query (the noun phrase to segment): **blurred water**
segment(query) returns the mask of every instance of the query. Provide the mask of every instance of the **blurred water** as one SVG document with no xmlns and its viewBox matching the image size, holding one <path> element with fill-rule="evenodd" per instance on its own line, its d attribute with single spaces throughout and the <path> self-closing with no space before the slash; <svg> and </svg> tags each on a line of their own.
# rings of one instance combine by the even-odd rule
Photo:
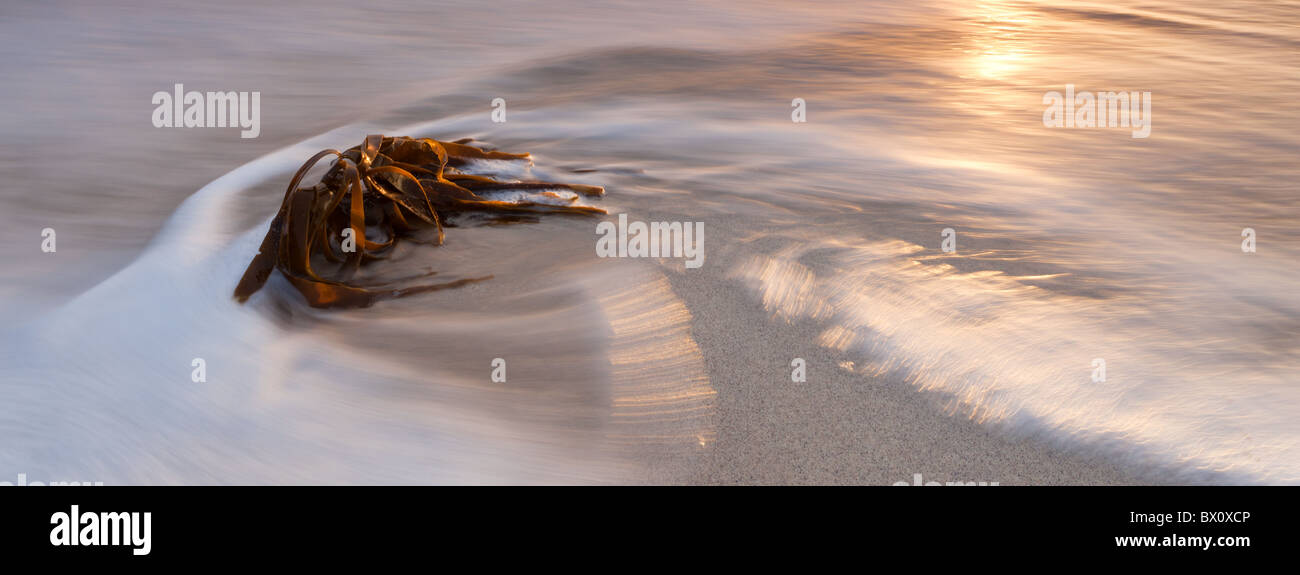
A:
<svg viewBox="0 0 1300 575">
<path fill-rule="evenodd" d="M 942 395 L 953 413 L 1107 454 L 1135 465 L 1166 465 L 1183 479 L 1283 483 L 1300 482 L 1300 306 L 1296 231 L 1300 4 L 1283 2 L 1102 4 L 1061 2 L 803 3 L 506 3 L 487 9 L 472 3 L 322 4 L 232 3 L 179 10 L 138 3 L 55 4 L 0 7 L 3 209 L 0 311 L 22 328 L 6 337 L 3 469 L 125 482 L 615 481 L 644 476 L 638 460 L 696 456 L 714 437 L 709 383 L 689 328 L 691 312 L 664 282 L 676 263 L 593 259 L 590 222 L 560 218 L 527 227 L 452 230 L 453 250 L 407 250 L 385 274 L 427 270 L 498 278 L 466 290 L 332 315 L 307 310 L 280 284 L 242 308 L 227 297 L 277 202 L 288 173 L 314 149 L 355 145 L 368 131 L 476 139 L 535 156 L 534 176 L 608 186 L 604 207 L 648 219 L 706 221 L 708 263 L 782 322 L 818 324 L 821 344 L 855 359 L 842 367 L 865 377 L 900 378 Z M 262 138 L 242 141 L 235 130 L 154 129 L 149 95 L 179 82 L 195 90 L 261 90 Z M 1152 137 L 1134 140 L 1127 129 L 1053 129 L 1042 126 L 1042 95 L 1068 84 L 1090 91 L 1148 90 L 1154 99 Z M 495 355 L 526 379 L 501 390 L 479 380 Z M 205 356 L 222 386 L 188 387 L 189 357 Z M 1239 247 L 1242 227 L 1257 230 L 1260 250 L 1247 256 Z M 58 254 L 38 252 L 43 227 L 59 231 Z M 489 101 L 507 98 L 509 122 L 491 123 Z M 940 229 L 958 230 L 958 252 L 940 252 Z M 808 123 L 790 122 L 791 98 L 808 101 Z M 1107 360 L 1107 382 L 1090 381 L 1093 358 Z M 180 208 L 182 199 L 225 174 Z"/>
</svg>

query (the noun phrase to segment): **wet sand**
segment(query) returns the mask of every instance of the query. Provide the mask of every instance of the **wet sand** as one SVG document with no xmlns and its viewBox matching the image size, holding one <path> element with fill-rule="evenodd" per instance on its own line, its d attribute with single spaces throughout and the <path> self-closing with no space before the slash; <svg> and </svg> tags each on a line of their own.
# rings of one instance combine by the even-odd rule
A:
<svg viewBox="0 0 1300 575">
<path fill-rule="evenodd" d="M 249 3 L 202 9 L 190 25 L 144 1 L 14 8 L 0 45 L 14 50 L 5 97 L 1 204 L 14 223 L 0 231 L 0 311 L 8 325 L 52 313 L 135 261 L 188 195 L 245 162 L 340 126 L 384 132 L 415 123 L 449 119 L 439 138 L 482 137 L 506 151 L 531 151 L 556 180 L 607 185 L 606 207 L 646 221 L 703 220 L 708 235 L 706 264 L 593 259 L 591 221 L 561 220 L 490 230 L 452 230 L 447 248 L 412 254 L 390 274 L 432 269 L 498 277 L 482 285 L 339 314 L 315 315 L 290 299 L 262 298 L 234 311 L 211 286 L 236 276 L 247 256 L 205 262 L 238 269 L 207 282 L 137 268 L 128 287 L 60 319 L 59 338 L 4 348 L 12 427 L 36 439 L 12 444 L 13 471 L 131 483 L 532 483 L 887 484 L 911 480 L 1049 484 L 1235 482 L 1206 468 L 1251 468 L 1267 481 L 1288 481 L 1295 424 L 1287 415 L 1300 324 L 1287 293 L 1290 248 L 1275 241 L 1249 261 L 1236 254 L 1239 229 L 1251 223 L 1267 238 L 1286 237 L 1295 212 L 1293 138 L 1285 132 L 1287 80 L 1271 74 L 1290 37 L 1219 30 L 1205 38 L 1160 25 L 1112 29 L 1166 56 L 1204 45 L 1235 59 L 1149 64 L 1125 42 L 1105 43 L 1087 27 L 1107 12 L 1036 23 L 951 2 L 877 28 L 889 8 L 844 3 L 854 18 L 844 20 L 783 3 L 692 11 L 699 24 L 682 37 L 677 9 L 637 15 L 613 6 L 570 18 L 540 5 L 483 15 L 476 5 L 401 3 L 375 19 L 369 7 L 341 4 L 304 14 L 295 7 Z M 804 287 L 797 273 L 766 286 L 745 275 L 754 260 L 796 247 L 804 224 L 823 235 L 808 239 L 807 270 L 824 274 L 827 290 L 896 298 L 881 308 L 898 350 L 829 347 L 815 299 L 761 292 Z M 1092 89 L 1153 88 L 1164 101 L 1151 142 L 1042 128 L 1036 107 L 1041 91 L 1087 81 Z M 177 83 L 196 89 L 263 91 L 262 137 L 243 141 L 234 130 L 161 130 L 149 124 L 149 94 Z M 965 259 L 924 253 L 883 264 L 870 285 L 821 251 L 845 248 L 826 238 L 933 249 L 939 228 L 958 226 Z M 239 196 L 213 245 L 261 223 L 274 209 L 292 167 Z M 998 395 L 1003 418 L 1038 411 L 1042 426 L 1008 427 L 970 412 L 941 387 Z M 212 364 L 213 384 L 199 391 L 183 386 L 192 354 L 228 358 Z M 1092 348 L 1114 353 L 1113 386 L 1087 386 Z M 1240 69 L 1241 94 L 1201 91 L 1200 78 Z M 951 284 L 955 295 L 915 316 L 896 313 Z M 911 361 L 926 385 L 863 365 Z M 813 101 L 807 126 L 787 121 L 792 92 Z M 510 357 L 510 385 L 487 381 L 488 359 Z M 510 124 L 493 124 L 488 103 L 501 93 L 510 96 Z M 57 256 L 37 252 L 39 231 L 49 225 L 60 231 Z M 846 298 L 839 313 L 876 313 L 869 299 Z M 807 382 L 789 381 L 794 357 L 807 360 Z M 905 329 L 917 318 L 945 333 Z M 1159 464 L 1186 462 L 1196 476 Z M 111 316 L 118 309 L 139 313 L 129 322 Z M 38 360 L 15 371 L 24 351 Z"/>
<path fill-rule="evenodd" d="M 790 324 L 775 318 L 722 273 L 727 264 L 716 257 L 702 269 L 668 276 L 693 315 L 691 334 L 700 345 L 712 385 L 717 391 L 717 440 L 710 450 L 679 476 L 663 475 L 663 480 L 715 484 L 796 484 L 885 485 L 914 481 L 914 474 L 921 474 L 924 481 L 996 482 L 1002 485 L 1132 485 L 1176 482 L 1170 472 L 1117 465 L 1113 460 L 1054 445 L 1044 438 L 1020 437 L 945 410 L 942 395 L 921 392 L 904 381 L 850 371 L 840 365 L 855 358 L 815 344 L 822 328 L 807 322 Z M 807 361 L 807 382 L 792 383 L 790 361 L 797 356 Z"/>
</svg>

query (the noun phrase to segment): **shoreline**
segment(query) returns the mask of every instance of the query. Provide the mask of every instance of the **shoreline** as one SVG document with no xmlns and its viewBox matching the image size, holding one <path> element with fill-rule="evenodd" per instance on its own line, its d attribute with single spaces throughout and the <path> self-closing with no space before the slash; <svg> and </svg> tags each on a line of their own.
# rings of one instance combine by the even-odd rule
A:
<svg viewBox="0 0 1300 575">
<path fill-rule="evenodd" d="M 774 325 L 760 304 L 731 296 L 735 290 L 719 289 L 715 281 L 682 281 L 681 275 L 669 275 L 674 288 L 693 313 L 692 332 L 703 353 L 711 382 L 717 391 L 717 444 L 684 476 L 689 483 L 718 484 L 792 484 L 891 485 L 901 481 L 912 482 L 918 472 L 928 481 L 996 482 L 1000 485 L 1159 485 L 1150 471 L 1130 468 L 1101 454 L 1071 453 L 1040 438 L 1015 438 L 995 427 L 947 414 L 926 394 L 903 382 L 848 373 L 836 365 L 846 358 L 815 343 L 819 328 L 809 323 Z M 797 350 L 807 362 L 808 382 L 791 383 L 787 357 Z"/>
<path fill-rule="evenodd" d="M 682 461 L 651 456 L 646 483 L 739 484 L 893 485 L 922 475 L 924 482 L 995 482 L 1001 485 L 1216 485 L 1282 484 L 1260 477 L 1213 468 L 1211 461 L 1178 461 L 1179 453 L 1107 433 L 1075 435 L 1031 411 L 1005 411 L 992 417 L 977 402 L 978 416 L 945 386 L 919 385 L 895 373 L 876 374 L 868 365 L 894 362 L 893 351 L 863 353 L 859 346 L 825 346 L 827 334 L 840 329 L 833 319 L 845 311 L 821 287 L 843 271 L 828 253 L 809 252 L 806 259 L 781 260 L 795 265 L 759 272 L 773 274 L 756 286 L 753 261 L 767 249 L 801 249 L 785 239 L 802 236 L 788 221 L 753 219 L 712 206 L 689 213 L 636 196 L 619 205 L 644 221 L 705 220 L 707 238 L 703 267 L 686 269 L 681 258 L 657 260 L 675 295 L 690 313 L 690 336 L 698 346 L 708 383 L 715 391 L 715 440 L 707 452 Z M 907 207 L 865 201 L 845 203 L 844 213 L 824 209 L 801 212 L 777 202 L 768 207 L 817 218 L 822 230 L 833 230 L 851 242 L 883 237 L 916 243 L 935 226 Z M 1028 276 L 1041 272 L 1032 265 L 1012 261 L 999 269 L 1011 276 Z M 791 359 L 806 360 L 807 382 L 791 382 Z M 742 206 L 748 198 L 721 190 L 715 200 L 726 198 Z M 956 259 L 952 265 L 968 273 L 971 262 Z M 809 235 L 807 243 L 826 249 Z"/>
<path fill-rule="evenodd" d="M 672 289 L 691 314 L 690 335 L 698 345 L 710 385 L 717 392 L 714 409 L 716 441 L 706 453 L 682 460 L 655 461 L 646 480 L 651 483 L 734 484 L 892 485 L 922 476 L 925 482 L 983 482 L 1003 485 L 1136 485 L 1234 483 L 1232 478 L 1155 463 L 1122 461 L 1117 453 L 1085 446 L 1074 447 L 1044 431 L 1026 433 L 948 413 L 941 404 L 942 393 L 922 390 L 901 379 L 847 371 L 839 364 L 862 359 L 817 343 L 826 326 L 806 318 L 786 322 L 765 308 L 763 302 L 731 276 L 736 255 L 744 257 L 746 250 L 730 250 L 720 243 L 722 237 L 737 237 L 728 220 L 710 222 L 711 246 L 704 266 L 686 271 L 680 261 L 666 260 L 662 267 Z M 792 383 L 790 363 L 795 356 L 806 360 L 807 382 Z M 653 209 L 641 217 L 670 220 L 680 214 L 655 214 Z"/>
</svg>

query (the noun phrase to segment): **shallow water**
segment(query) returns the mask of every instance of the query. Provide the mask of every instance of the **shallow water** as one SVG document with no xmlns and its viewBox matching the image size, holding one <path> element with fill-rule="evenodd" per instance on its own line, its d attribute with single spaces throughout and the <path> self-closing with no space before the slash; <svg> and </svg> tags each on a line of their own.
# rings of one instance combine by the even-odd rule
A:
<svg viewBox="0 0 1300 575">
<path fill-rule="evenodd" d="M 1 37 L 4 111 L 3 211 L 18 216 L 3 230 L 1 311 L 7 318 L 0 473 L 124 482 L 546 482 L 639 480 L 661 461 L 688 462 L 712 447 L 714 395 L 686 306 L 667 280 L 691 281 L 681 262 L 594 258 L 592 220 L 557 216 L 532 225 L 451 229 L 444 249 L 407 246 L 382 274 L 496 275 L 490 283 L 341 313 L 312 311 L 279 281 L 244 307 L 228 298 L 294 168 L 318 148 L 352 146 L 370 132 L 484 140 L 505 150 L 534 153 L 530 177 L 607 186 L 603 207 L 645 221 L 705 221 L 705 267 L 765 308 L 773 325 L 814 323 L 821 345 L 853 359 L 838 366 L 861 377 L 905 379 L 961 417 L 1168 472 L 1168 481 L 1300 482 L 1300 309 L 1296 227 L 1300 7 L 1293 3 L 1080 4 L 1061 2 L 843 3 L 809 11 L 799 3 L 695 3 L 648 8 L 630 4 L 502 7 L 406 4 L 384 11 L 233 4 L 182 15 L 133 3 L 7 7 Z M 194 90 L 262 90 L 262 138 L 242 141 L 234 130 L 154 129 L 148 95 L 179 82 Z M 1069 84 L 1091 91 L 1149 90 L 1154 98 L 1151 137 L 1131 138 L 1129 130 L 1044 128 L 1042 96 Z M 509 386 L 487 381 L 489 360 L 509 357 Z M 58 254 L 39 253 L 40 229 L 58 230 Z M 207 360 L 209 383 L 189 381 L 193 357 Z M 489 101 L 507 99 L 508 122 L 491 123 Z M 792 98 L 808 101 L 807 123 L 790 122 Z M 1257 230 L 1258 252 L 1243 254 L 1240 233 Z M 943 228 L 957 231 L 956 253 L 940 250 Z M 1091 381 L 1096 357 L 1106 360 L 1106 382 Z"/>
</svg>

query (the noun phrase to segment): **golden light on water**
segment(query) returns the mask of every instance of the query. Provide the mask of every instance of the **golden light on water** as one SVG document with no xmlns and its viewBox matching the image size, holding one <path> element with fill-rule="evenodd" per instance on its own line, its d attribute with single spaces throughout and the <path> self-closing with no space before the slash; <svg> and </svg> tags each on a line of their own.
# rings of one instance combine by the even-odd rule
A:
<svg viewBox="0 0 1300 575">
<path fill-rule="evenodd" d="M 1031 18 L 1022 11 L 997 1 L 997 3 L 981 3 L 973 10 L 974 14 L 970 22 L 974 30 L 971 36 L 972 47 L 966 50 L 971 57 L 968 68 L 981 78 L 1004 80 L 1016 74 L 1030 64 L 1030 52 L 1027 48 L 1023 37 L 1026 26 L 1032 24 Z"/>
<path fill-rule="evenodd" d="M 23 431 L 0 448 L 0 474 L 41 468 L 112 483 L 502 482 L 886 483 L 949 461 L 959 473 L 974 453 L 993 479 L 1008 471 L 1025 480 L 1114 480 L 1109 467 L 1083 476 L 1064 472 L 1054 451 L 1011 450 L 995 433 L 952 434 L 948 414 L 1113 451 L 1127 461 L 1224 471 L 1254 482 L 1300 482 L 1300 307 L 1293 296 L 1298 246 L 1284 240 L 1298 219 L 1295 115 L 1297 11 L 1285 2 L 1008 0 L 838 1 L 811 8 L 793 2 L 669 2 L 675 6 L 517 6 L 491 14 L 400 0 L 387 7 L 329 2 L 308 14 L 270 3 L 172 15 L 143 1 L 105 1 L 70 9 L 32 4 L 0 20 L 19 57 L 7 60 L 24 82 L 4 86 L 3 132 L 22 136 L 0 164 L 7 180 L 49 193 L 0 196 L 17 225 L 0 230 L 6 262 L 0 309 L 24 321 L 0 335 L 0 423 Z M 353 144 L 381 128 L 401 135 L 482 141 L 538 155 L 531 168 L 481 167 L 485 176 L 609 185 L 608 209 L 650 221 L 701 222 L 709 228 L 705 270 L 679 270 L 679 261 L 592 257 L 589 223 L 572 221 L 480 228 L 470 220 L 446 249 L 412 247 L 394 260 L 404 271 L 367 275 L 377 286 L 438 270 L 495 280 L 344 314 L 322 315 L 271 283 L 241 308 L 229 297 L 283 195 L 287 174 L 318 149 Z M 202 90 L 267 91 L 268 131 L 251 142 L 218 130 L 156 130 L 147 95 L 181 82 Z M 1128 127 L 1045 124 L 1045 95 L 1082 92 L 1154 93 L 1154 137 L 1136 137 Z M 511 101 L 511 123 L 490 121 L 485 108 L 499 94 Z M 181 386 L 201 353 L 214 384 Z M 44 226 L 58 227 L 59 256 L 36 250 Z M 509 385 L 484 377 L 496 357 L 511 362 Z M 813 377 L 791 386 L 794 357 L 807 358 Z M 1259 230 L 1259 253 L 1239 250 L 1244 226 Z M 383 94 L 361 99 L 344 87 L 377 83 Z M 1092 359 L 1105 358 L 1111 380 L 1090 379 Z M 67 83 L 71 77 L 94 91 L 94 106 Z M 806 118 L 790 115 L 794 98 L 807 105 Z"/>
</svg>

